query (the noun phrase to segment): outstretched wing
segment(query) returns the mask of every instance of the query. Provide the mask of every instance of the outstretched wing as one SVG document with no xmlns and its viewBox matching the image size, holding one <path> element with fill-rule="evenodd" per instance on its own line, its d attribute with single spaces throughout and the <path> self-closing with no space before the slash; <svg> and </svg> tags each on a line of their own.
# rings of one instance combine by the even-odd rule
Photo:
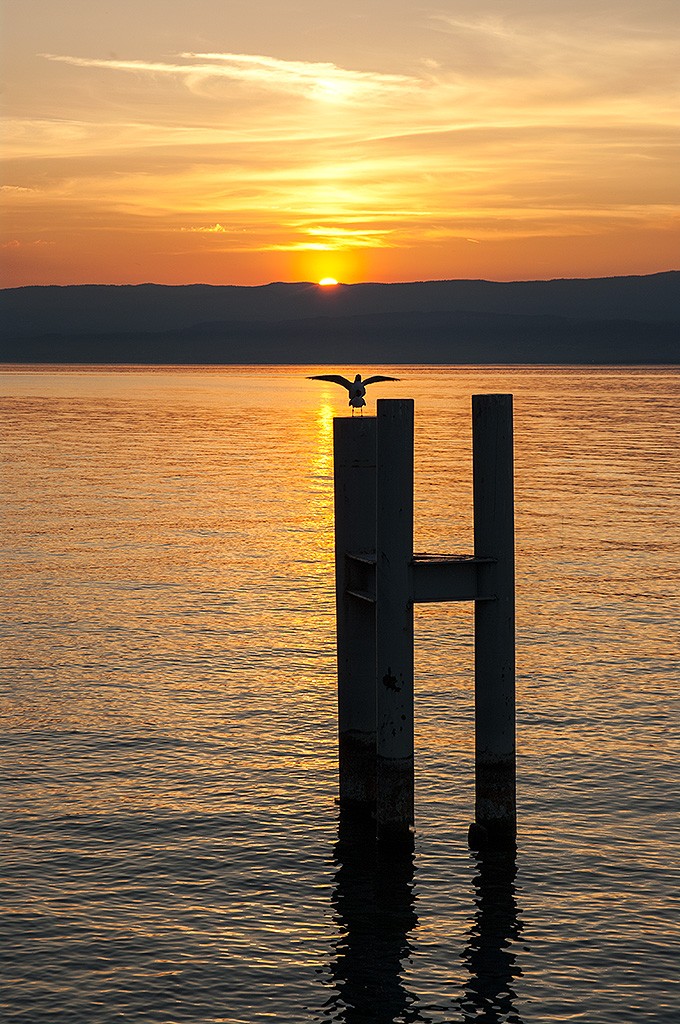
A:
<svg viewBox="0 0 680 1024">
<path fill-rule="evenodd" d="M 308 379 L 327 381 L 339 384 L 344 387 L 349 391 L 352 387 L 352 383 L 344 377 L 340 375 L 328 374 L 330 375 L 317 375 L 308 377 Z"/>
<path fill-rule="evenodd" d="M 401 379 L 388 376 L 375 375 L 361 381 L 363 385 L 366 386 L 372 383 L 384 381 L 398 381 Z"/>
</svg>

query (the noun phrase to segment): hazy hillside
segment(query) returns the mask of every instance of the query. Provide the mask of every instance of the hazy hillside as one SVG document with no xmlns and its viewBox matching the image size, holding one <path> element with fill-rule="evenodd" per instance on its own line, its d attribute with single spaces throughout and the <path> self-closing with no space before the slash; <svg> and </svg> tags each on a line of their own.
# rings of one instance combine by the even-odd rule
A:
<svg viewBox="0 0 680 1024">
<path fill-rule="evenodd" d="M 417 282 L 404 284 L 366 284 L 323 289 L 313 284 L 272 284 L 256 288 L 196 285 L 171 287 L 161 285 L 38 287 L 0 290 L 0 360 L 7 361 L 164 362 L 330 362 L 357 359 L 387 362 L 679 362 L 680 347 L 680 271 L 642 277 L 503 283 L 476 281 Z"/>
</svg>

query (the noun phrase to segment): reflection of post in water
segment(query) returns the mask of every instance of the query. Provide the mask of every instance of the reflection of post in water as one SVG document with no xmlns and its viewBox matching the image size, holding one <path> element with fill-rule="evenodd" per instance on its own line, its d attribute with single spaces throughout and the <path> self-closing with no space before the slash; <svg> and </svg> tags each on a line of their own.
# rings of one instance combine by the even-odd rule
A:
<svg viewBox="0 0 680 1024">
<path fill-rule="evenodd" d="M 412 1008 L 416 998 L 404 988 L 402 981 L 402 962 L 410 955 L 409 933 L 417 923 L 413 890 L 413 847 L 400 847 L 397 852 L 385 853 L 375 838 L 375 822 L 350 815 L 343 810 L 340 816 L 337 845 L 334 853 L 337 870 L 332 900 L 341 933 L 335 944 L 336 954 L 330 968 L 336 991 L 328 1002 L 337 1015 L 333 1019 L 348 1024 L 392 1024 L 394 1020 L 419 1021 L 421 1016 Z"/>
<path fill-rule="evenodd" d="M 514 848 L 485 848 L 475 854 L 478 872 L 474 880 L 476 912 L 463 958 L 471 976 L 465 983 L 465 994 L 461 999 L 463 1021 L 475 1021 L 486 1024 L 523 1024 L 515 1006 L 516 998 L 512 981 L 522 973 L 512 948 L 522 931 L 522 924 L 519 920 L 515 896 L 516 856 Z"/>
</svg>

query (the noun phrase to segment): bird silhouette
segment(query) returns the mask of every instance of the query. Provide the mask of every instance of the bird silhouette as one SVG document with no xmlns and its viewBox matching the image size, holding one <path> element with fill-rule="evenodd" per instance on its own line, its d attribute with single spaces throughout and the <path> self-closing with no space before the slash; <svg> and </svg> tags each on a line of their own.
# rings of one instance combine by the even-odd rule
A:
<svg viewBox="0 0 680 1024">
<path fill-rule="evenodd" d="M 339 384 L 347 389 L 349 393 L 349 406 L 352 407 L 352 416 L 356 408 L 360 408 L 363 414 L 363 408 L 366 404 L 364 397 L 367 386 L 373 383 L 385 381 L 398 381 L 399 378 L 380 375 L 374 375 L 362 380 L 361 375 L 357 373 L 353 382 L 344 377 L 336 374 L 316 375 L 308 377 L 307 379 L 327 381 Z"/>
</svg>

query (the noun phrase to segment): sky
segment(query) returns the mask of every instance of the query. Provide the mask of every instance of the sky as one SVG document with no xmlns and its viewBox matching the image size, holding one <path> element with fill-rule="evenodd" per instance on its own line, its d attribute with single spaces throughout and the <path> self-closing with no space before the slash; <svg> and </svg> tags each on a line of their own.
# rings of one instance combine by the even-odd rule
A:
<svg viewBox="0 0 680 1024">
<path fill-rule="evenodd" d="M 271 281 L 404 281 L 461 278 L 516 280 L 644 274 L 680 268 L 680 2 L 676 0 L 503 0 L 457 0 L 431 4 L 408 0 L 345 0 L 337 5 L 291 0 L 2 0 L 3 157 L 0 285 L 161 282 L 259 285 Z"/>
</svg>

